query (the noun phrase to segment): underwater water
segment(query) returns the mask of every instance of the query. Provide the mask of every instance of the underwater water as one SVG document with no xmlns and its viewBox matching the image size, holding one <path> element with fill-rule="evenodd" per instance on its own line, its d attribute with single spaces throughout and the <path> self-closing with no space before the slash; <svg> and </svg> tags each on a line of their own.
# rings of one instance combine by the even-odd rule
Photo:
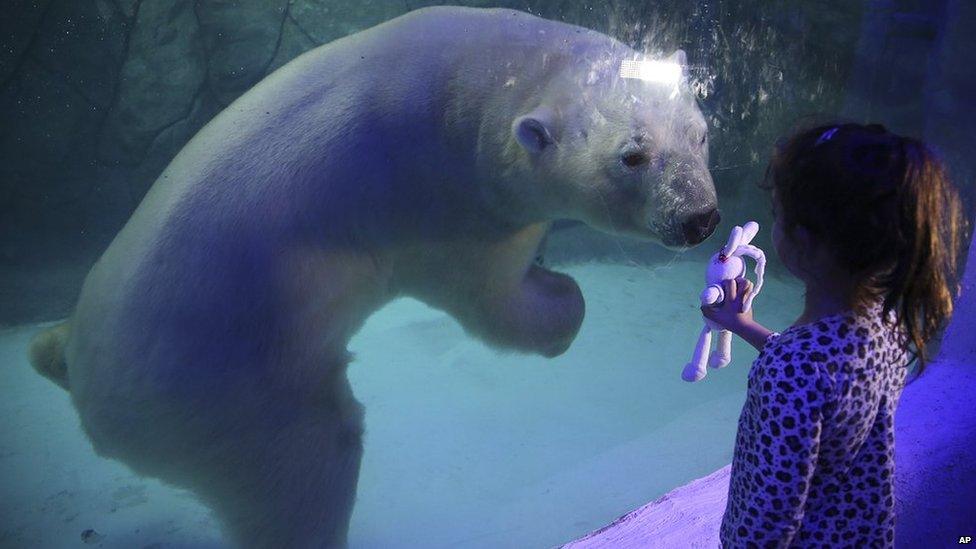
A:
<svg viewBox="0 0 976 549">
<path fill-rule="evenodd" d="M 396 301 L 374 315 L 349 346 L 357 357 L 349 373 L 356 396 L 366 407 L 366 447 L 349 539 L 350 547 L 549 547 L 596 529 L 625 512 L 728 463 L 745 388 L 745 376 L 756 351 L 738 339 L 733 344 L 733 363 L 693 385 L 680 380 L 680 370 L 689 358 L 701 325 L 695 299 L 701 276 L 701 263 L 678 260 L 658 268 L 597 262 L 560 267 L 578 281 L 587 296 L 588 314 L 576 342 L 567 353 L 555 359 L 499 353 L 472 339 L 448 316 L 410 298 Z M 0 381 L 11 397 L 0 404 L 7 430 L 0 467 L 0 482 L 9 497 L 0 520 L 4 525 L 3 547 L 76 547 L 82 530 L 93 529 L 103 536 L 101 547 L 215 547 L 221 544 L 219 528 L 207 509 L 186 492 L 136 476 L 118 463 L 98 458 L 85 438 L 66 393 L 32 371 L 25 359 L 27 342 L 35 327 L 8 329 L 0 337 L 0 356 L 5 364 Z M 801 312 L 796 282 L 771 275 L 755 304 L 756 318 L 773 326 L 787 326 Z"/>
<path fill-rule="evenodd" d="M 686 51 L 690 82 L 709 132 L 709 162 L 723 220 L 704 244 L 682 253 L 577 226 L 557 226 L 549 241 L 549 266 L 576 279 L 586 300 L 586 317 L 569 350 L 554 358 L 495 350 L 467 334 L 452 317 L 415 299 L 401 298 L 373 314 L 348 345 L 355 358 L 348 371 L 354 395 L 365 407 L 365 446 L 348 540 L 350 547 L 544 548 L 569 542 L 695 478 L 728 464 L 754 349 L 734 338 L 732 363 L 696 384 L 679 377 L 702 328 L 698 301 L 708 257 L 723 244 L 732 226 L 755 218 L 762 227 L 755 243 L 767 252 L 766 285 L 754 304 L 756 319 L 777 331 L 790 325 L 802 310 L 802 286 L 781 266 L 769 239 L 769 197 L 757 187 L 776 138 L 810 119 L 844 118 L 885 123 L 894 130 L 925 137 L 942 149 L 970 202 L 973 192 L 971 83 L 976 80 L 970 57 L 976 10 L 958 0 L 911 3 L 842 0 L 787 4 L 765 0 L 617 1 L 601 5 L 571 0 L 490 3 L 597 30 L 656 56 Z M 0 77 L 0 392 L 0 548 L 93 546 L 109 548 L 226 547 L 217 517 L 191 493 L 136 474 L 119 462 L 99 457 L 84 433 L 68 393 L 35 372 L 26 359 L 31 336 L 72 313 L 84 277 L 171 160 L 198 130 L 248 89 L 304 51 L 381 23 L 430 2 L 355 2 L 343 0 L 246 1 L 219 3 L 50 0 L 20 5 L 3 21 Z"/>
</svg>

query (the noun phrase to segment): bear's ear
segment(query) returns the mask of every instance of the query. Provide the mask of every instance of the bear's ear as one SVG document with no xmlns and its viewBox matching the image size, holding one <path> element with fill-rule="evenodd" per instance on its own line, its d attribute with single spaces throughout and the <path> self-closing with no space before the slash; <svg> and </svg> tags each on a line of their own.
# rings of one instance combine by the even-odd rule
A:
<svg viewBox="0 0 976 549">
<path fill-rule="evenodd" d="M 682 50 L 678 49 L 670 56 L 669 60 L 673 63 L 679 65 L 681 72 L 682 78 L 687 79 L 689 75 L 688 65 L 686 53 Z"/>
<path fill-rule="evenodd" d="M 512 128 L 513 133 L 519 144 L 531 154 L 538 154 L 555 142 L 551 132 L 552 124 L 552 111 L 544 107 L 540 107 L 527 114 L 519 117 L 514 120 Z"/>
<path fill-rule="evenodd" d="M 687 65 L 687 58 L 686 54 L 683 50 L 679 49 L 670 56 L 670 61 L 679 65 L 684 69 Z"/>
</svg>

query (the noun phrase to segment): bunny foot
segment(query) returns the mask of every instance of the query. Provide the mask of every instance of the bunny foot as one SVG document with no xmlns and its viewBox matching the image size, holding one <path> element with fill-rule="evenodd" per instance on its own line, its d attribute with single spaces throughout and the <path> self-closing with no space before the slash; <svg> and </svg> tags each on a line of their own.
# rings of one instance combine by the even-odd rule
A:
<svg viewBox="0 0 976 549">
<path fill-rule="evenodd" d="M 682 380 L 689 382 L 696 382 L 706 378 L 707 372 L 703 365 L 700 366 L 694 363 L 687 363 L 682 372 Z"/>
<path fill-rule="evenodd" d="M 708 365 L 713 368 L 722 368 L 728 365 L 731 361 L 731 357 L 727 355 L 721 354 L 717 352 L 713 352 L 709 358 Z"/>
</svg>

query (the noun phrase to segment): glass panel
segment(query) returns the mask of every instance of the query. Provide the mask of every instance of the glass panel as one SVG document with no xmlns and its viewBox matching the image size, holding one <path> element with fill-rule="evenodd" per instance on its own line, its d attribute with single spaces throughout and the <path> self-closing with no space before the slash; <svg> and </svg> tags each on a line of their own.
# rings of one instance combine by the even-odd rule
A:
<svg viewBox="0 0 976 549">
<path fill-rule="evenodd" d="M 706 266 L 735 226 L 755 219 L 761 228 L 753 243 L 766 252 L 766 282 L 755 304 L 755 317 L 775 331 L 789 327 L 803 311 L 803 286 L 785 269 L 771 241 L 770 196 L 758 186 L 777 139 L 820 120 L 879 122 L 938 147 L 972 211 L 975 8 L 963 0 L 891 1 L 664 0 L 463 2 L 520 11 L 486 14 L 427 12 L 432 22 L 418 30 L 401 20 L 372 28 L 435 2 L 294 0 L 219 2 L 46 1 L 8 8 L 0 57 L 0 378 L 2 404 L 0 546 L 60 547 L 81 541 L 112 546 L 258 544 L 287 547 L 331 520 L 352 547 L 543 547 L 567 542 L 728 463 L 754 348 L 735 337 L 730 365 L 693 384 L 680 379 L 703 325 L 698 305 Z M 612 37 L 636 52 L 622 75 L 582 44 L 602 38 L 582 29 Z M 515 298 L 504 264 L 537 257 L 528 288 L 554 294 Z M 342 367 L 345 338 L 354 357 L 347 372 L 351 393 L 365 409 L 362 462 L 357 474 L 357 414 Z M 574 339 L 572 284 L 541 267 L 572 276 L 585 298 L 585 317 Z M 73 325 L 30 347 L 34 335 L 72 314 L 81 299 Z M 683 79 L 673 92 L 623 93 L 673 78 L 677 66 Z M 722 222 L 710 220 L 708 166 Z M 537 252 L 534 222 L 555 221 Z M 697 116 L 707 125 L 707 157 L 695 133 Z M 314 64 L 331 50 L 327 71 Z"/>
</svg>

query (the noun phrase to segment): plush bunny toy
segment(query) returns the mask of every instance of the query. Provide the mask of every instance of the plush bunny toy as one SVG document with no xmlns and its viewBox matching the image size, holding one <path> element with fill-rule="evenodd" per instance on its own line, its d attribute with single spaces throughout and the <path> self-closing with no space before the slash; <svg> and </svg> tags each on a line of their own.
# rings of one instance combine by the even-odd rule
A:
<svg viewBox="0 0 976 549">
<path fill-rule="evenodd" d="M 712 257 L 706 273 L 706 287 L 701 294 L 700 298 L 702 305 L 714 305 L 724 301 L 723 281 L 743 277 L 746 271 L 743 256 L 751 257 L 756 261 L 755 272 L 757 278 L 754 290 L 743 300 L 743 312 L 750 310 L 752 301 L 759 293 L 763 284 L 765 256 L 762 250 L 749 244 L 759 231 L 759 225 L 752 220 L 743 226 L 735 226 L 732 230 L 727 244 Z M 692 360 L 683 368 L 682 377 L 685 381 L 693 382 L 701 380 L 706 376 L 706 359 L 711 346 L 711 330 L 718 330 L 718 340 L 716 348 L 708 359 L 708 365 L 715 368 L 722 368 L 731 361 L 731 333 L 708 319 L 704 319 L 705 325 L 700 334 Z"/>
</svg>

